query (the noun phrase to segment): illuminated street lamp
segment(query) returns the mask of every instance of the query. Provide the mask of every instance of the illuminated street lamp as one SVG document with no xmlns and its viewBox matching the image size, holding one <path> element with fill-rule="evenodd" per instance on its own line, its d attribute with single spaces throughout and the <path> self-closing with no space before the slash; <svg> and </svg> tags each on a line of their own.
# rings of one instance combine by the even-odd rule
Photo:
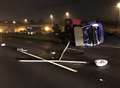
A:
<svg viewBox="0 0 120 88">
<path fill-rule="evenodd" d="M 116 7 L 120 9 L 120 2 L 118 3 L 117 3 Z"/>
<path fill-rule="evenodd" d="M 15 26 L 16 22 L 15 19 L 13 22 L 12 20 L 14 30 L 15 32 L 15 28 L 16 24 Z"/>
<path fill-rule="evenodd" d="M 120 2 L 118 3 L 117 3 L 116 7 L 118 8 L 119 12 L 119 22 L 120 20 Z"/>
<path fill-rule="evenodd" d="M 49 26 L 45 26 L 44 29 L 45 32 L 47 33 L 52 32 L 52 28 Z"/>
<path fill-rule="evenodd" d="M 54 18 L 53 14 L 50 14 L 50 19 L 53 20 Z"/>
<path fill-rule="evenodd" d="M 65 13 L 65 18 L 70 18 L 70 13 L 68 12 Z"/>
<path fill-rule="evenodd" d="M 3 29 L 0 28 L 0 33 L 3 33 Z"/>
<path fill-rule="evenodd" d="M 54 23 L 54 18 L 53 14 L 50 14 L 50 20 L 52 26 Z"/>
<path fill-rule="evenodd" d="M 27 23 L 28 23 L 28 19 L 24 19 L 24 22 Z"/>
<path fill-rule="evenodd" d="M 16 24 L 16 21 L 11 22 L 14 24 Z"/>
</svg>

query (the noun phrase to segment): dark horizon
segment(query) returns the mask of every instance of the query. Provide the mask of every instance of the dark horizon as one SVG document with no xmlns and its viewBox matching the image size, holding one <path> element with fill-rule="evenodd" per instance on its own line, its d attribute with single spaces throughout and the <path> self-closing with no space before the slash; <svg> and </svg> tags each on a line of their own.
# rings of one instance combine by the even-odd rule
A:
<svg viewBox="0 0 120 88">
<path fill-rule="evenodd" d="M 92 0 L 91 2 L 87 0 L 68 0 L 64 0 L 59 1 L 53 0 L 49 1 L 51 0 L 23 0 L 17 1 L 19 0 L 13 0 L 10 2 L 9 2 L 6 0 L 1 0 L 0 7 L 0 20 L 21 20 L 25 18 L 36 20 L 40 20 L 42 19 L 46 20 L 49 19 L 49 14 L 51 14 L 51 13 L 55 15 L 55 19 L 58 20 L 62 19 L 64 17 L 64 13 L 67 11 L 69 11 L 72 16 L 72 17 L 76 18 L 85 19 L 89 19 L 100 18 L 104 20 L 115 20 L 119 19 L 117 17 L 118 15 L 117 8 L 114 7 L 118 1 L 119 0 Z"/>
</svg>

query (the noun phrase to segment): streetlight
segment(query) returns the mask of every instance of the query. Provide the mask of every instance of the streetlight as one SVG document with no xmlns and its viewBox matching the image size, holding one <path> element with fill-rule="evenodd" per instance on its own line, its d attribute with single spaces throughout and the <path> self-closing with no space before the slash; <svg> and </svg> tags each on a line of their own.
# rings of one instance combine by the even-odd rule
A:
<svg viewBox="0 0 120 88">
<path fill-rule="evenodd" d="M 46 33 L 51 32 L 52 32 L 52 28 L 49 26 L 45 26 L 44 28 L 45 32 L 48 32 Z"/>
<path fill-rule="evenodd" d="M 118 3 L 117 3 L 116 7 L 117 7 L 119 11 L 119 16 L 118 14 L 119 18 L 119 22 L 120 20 L 120 2 Z"/>
<path fill-rule="evenodd" d="M 54 23 L 54 18 L 53 14 L 50 14 L 50 17 L 51 25 L 55 24 Z"/>
<path fill-rule="evenodd" d="M 28 23 L 28 19 L 24 19 L 24 22 L 27 23 Z"/>
<path fill-rule="evenodd" d="M 70 13 L 68 12 L 66 12 L 65 15 L 66 18 L 70 18 Z"/>
<path fill-rule="evenodd" d="M 13 28 L 15 32 L 16 22 L 15 20 L 14 20 L 12 22 L 13 24 Z"/>
<path fill-rule="evenodd" d="M 53 14 L 50 14 L 50 19 L 53 20 L 54 18 Z"/>
<path fill-rule="evenodd" d="M 117 3 L 116 7 L 120 9 L 120 2 L 118 3 Z"/>
<path fill-rule="evenodd" d="M 15 20 L 11 23 L 16 24 L 16 21 Z"/>
</svg>

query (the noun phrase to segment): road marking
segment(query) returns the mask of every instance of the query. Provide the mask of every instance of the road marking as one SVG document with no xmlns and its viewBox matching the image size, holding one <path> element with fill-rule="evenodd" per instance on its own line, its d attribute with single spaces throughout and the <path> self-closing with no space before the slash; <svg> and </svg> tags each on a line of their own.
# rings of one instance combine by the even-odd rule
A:
<svg viewBox="0 0 120 88">
<path fill-rule="evenodd" d="M 59 59 L 60 60 L 61 60 L 64 54 L 68 48 L 70 44 L 70 41 L 69 41 L 62 53 Z"/>
<path fill-rule="evenodd" d="M 79 49 L 69 48 L 67 49 L 70 50 L 71 50 L 79 52 L 85 52 L 82 50 L 80 51 Z"/>
<path fill-rule="evenodd" d="M 48 60 L 56 63 L 67 63 L 80 64 L 87 64 L 89 62 L 81 61 L 73 61 L 61 60 Z M 46 62 L 48 61 L 38 60 L 19 60 L 19 62 L 24 62 L 29 63 L 33 62 L 33 63 L 37 62 L 36 63 L 42 62 Z"/>
<path fill-rule="evenodd" d="M 28 51 L 22 48 L 17 48 L 17 51 L 22 51 L 26 52 Z"/>
<path fill-rule="evenodd" d="M 79 72 L 76 70 L 63 65 L 56 63 L 53 62 L 40 57 L 26 52 L 21 50 L 17 50 L 22 53 L 30 56 L 44 61 L 52 64 L 57 66 L 68 70 L 74 72 Z"/>
<path fill-rule="evenodd" d="M 120 47 L 119 46 L 107 45 L 100 45 L 103 47 L 114 48 L 118 48 L 119 50 Z"/>
</svg>

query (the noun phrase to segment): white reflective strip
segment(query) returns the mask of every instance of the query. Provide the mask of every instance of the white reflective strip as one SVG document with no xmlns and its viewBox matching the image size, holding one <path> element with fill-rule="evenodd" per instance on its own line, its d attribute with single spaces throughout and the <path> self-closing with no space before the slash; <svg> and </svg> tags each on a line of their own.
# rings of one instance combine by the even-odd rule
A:
<svg viewBox="0 0 120 88">
<path fill-rule="evenodd" d="M 81 27 L 82 29 L 86 27 L 90 27 L 92 25 L 88 25 Z"/>
<path fill-rule="evenodd" d="M 60 63 L 67 63 L 80 64 L 87 64 L 89 62 L 81 61 L 73 61 L 61 60 L 47 60 L 50 61 Z M 27 62 L 25 63 L 34 62 L 32 63 L 37 62 L 35 63 L 39 62 L 37 63 L 42 62 L 46 62 L 48 61 L 40 60 L 19 60 L 19 62 Z"/>
<path fill-rule="evenodd" d="M 68 50 L 74 50 L 72 51 L 82 52 L 80 51 L 85 52 L 82 50 L 72 48 L 68 48 Z"/>
<path fill-rule="evenodd" d="M 97 59 L 99 60 L 95 60 L 95 61 L 96 66 L 103 67 L 101 66 L 106 66 L 108 64 L 108 60 L 102 59 Z"/>
<path fill-rule="evenodd" d="M 103 47 L 114 48 L 118 48 L 119 50 L 120 47 L 119 46 L 109 45 L 100 45 Z"/>
<path fill-rule="evenodd" d="M 30 56 L 35 58 L 40 59 L 44 61 L 52 64 L 57 66 L 68 70 L 73 72 L 77 72 L 77 70 L 73 69 L 63 65 L 56 63 L 53 62 L 40 57 L 29 53 L 22 51 L 18 51 L 20 52 Z"/>
<path fill-rule="evenodd" d="M 17 51 L 22 51 L 26 52 L 29 51 L 22 48 L 17 48 Z"/>
<path fill-rule="evenodd" d="M 60 60 L 61 60 L 64 54 L 68 48 L 70 44 L 70 41 L 69 41 L 62 53 L 59 59 Z"/>
</svg>

